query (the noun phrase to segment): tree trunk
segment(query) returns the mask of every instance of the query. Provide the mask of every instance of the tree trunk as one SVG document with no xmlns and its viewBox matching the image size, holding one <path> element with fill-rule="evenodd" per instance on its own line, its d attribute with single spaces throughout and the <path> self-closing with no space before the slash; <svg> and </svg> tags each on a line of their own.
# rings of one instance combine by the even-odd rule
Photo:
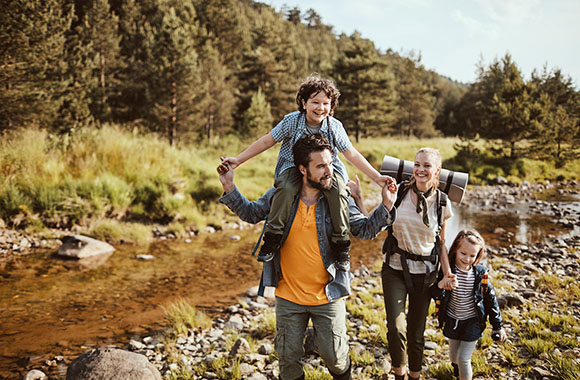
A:
<svg viewBox="0 0 580 380">
<path fill-rule="evenodd" d="M 105 57 L 103 43 L 102 38 L 99 42 L 100 58 L 100 76 L 101 98 L 101 113 L 100 117 L 102 120 L 105 116 L 106 102 L 106 93 L 105 89 L 106 85 L 106 74 L 105 76 L 106 68 L 106 61 Z"/>
<path fill-rule="evenodd" d="M 175 80 L 174 69 L 174 62 L 171 66 L 171 72 L 172 70 L 171 76 L 173 79 L 171 83 L 171 105 L 170 110 L 171 116 L 170 114 L 169 137 L 170 144 L 173 148 L 175 145 L 175 141 L 177 118 L 177 85 Z"/>
</svg>

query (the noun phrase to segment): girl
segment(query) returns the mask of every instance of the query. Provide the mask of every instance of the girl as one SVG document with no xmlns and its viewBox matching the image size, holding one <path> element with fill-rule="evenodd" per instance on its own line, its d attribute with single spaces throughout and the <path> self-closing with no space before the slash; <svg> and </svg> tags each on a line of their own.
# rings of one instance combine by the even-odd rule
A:
<svg viewBox="0 0 580 380">
<path fill-rule="evenodd" d="M 407 378 L 406 363 L 409 367 L 409 379 L 419 379 L 423 358 L 425 324 L 431 298 L 431 287 L 435 285 L 440 259 L 443 272 L 447 277 L 444 282 L 449 287 L 454 285 L 444 241 L 446 221 L 453 215 L 450 203 L 443 192 L 437 189 L 441 170 L 441 156 L 438 150 L 431 148 L 422 148 L 415 155 L 413 174 L 409 182 L 400 184 L 396 203 L 397 209 L 397 217 L 389 232 L 384 248 L 386 254 L 382 272 L 382 280 L 387 320 L 387 332 L 388 348 L 391 358 L 396 380 L 403 380 Z M 408 310 L 405 314 L 405 307 L 408 296 Z M 382 379 L 388 379 L 386 373 Z"/>
<path fill-rule="evenodd" d="M 440 325 L 443 329 L 443 334 L 449 339 L 449 352 L 455 376 L 462 380 L 472 380 L 471 357 L 478 339 L 482 337 L 488 316 L 493 328 L 492 337 L 501 342 L 505 341 L 506 333 L 502 326 L 502 319 L 493 286 L 488 280 L 487 269 L 483 266 L 478 264 L 485 253 L 485 243 L 478 231 L 466 229 L 459 232 L 452 244 L 449 253 L 449 262 L 454 264 L 452 271 L 456 274 L 457 286 L 454 290 L 445 290 L 444 280 L 440 281 L 438 285 L 441 289 L 441 303 L 438 315 Z"/>
</svg>

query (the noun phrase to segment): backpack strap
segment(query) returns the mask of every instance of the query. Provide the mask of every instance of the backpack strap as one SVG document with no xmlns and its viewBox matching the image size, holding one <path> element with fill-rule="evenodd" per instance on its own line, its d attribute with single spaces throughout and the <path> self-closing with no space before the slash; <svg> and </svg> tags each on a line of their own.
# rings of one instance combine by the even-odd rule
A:
<svg viewBox="0 0 580 380">
<path fill-rule="evenodd" d="M 482 276 L 481 283 L 483 294 L 486 295 L 488 291 L 488 280 L 489 282 L 488 276 L 488 272 L 486 271 Z"/>
<path fill-rule="evenodd" d="M 443 211 L 447 204 L 447 195 L 441 191 L 437 189 L 437 218 L 438 226 L 436 236 L 436 241 L 434 247 L 429 256 L 418 255 L 401 249 L 398 245 L 397 239 L 393 236 L 393 229 L 392 225 L 388 227 L 388 235 L 383 245 L 383 252 L 386 256 L 385 261 L 388 265 L 390 258 L 394 252 L 401 254 L 401 263 L 403 275 L 409 293 L 413 293 L 414 289 L 409 270 L 408 261 L 429 261 L 436 266 L 434 271 L 425 273 L 424 287 L 428 287 L 432 281 L 433 277 L 437 275 L 437 265 L 441 249 L 442 241 L 440 235 L 442 229 Z M 409 181 L 404 181 L 400 183 L 394 207 L 398 207 L 409 190 Z"/>
</svg>

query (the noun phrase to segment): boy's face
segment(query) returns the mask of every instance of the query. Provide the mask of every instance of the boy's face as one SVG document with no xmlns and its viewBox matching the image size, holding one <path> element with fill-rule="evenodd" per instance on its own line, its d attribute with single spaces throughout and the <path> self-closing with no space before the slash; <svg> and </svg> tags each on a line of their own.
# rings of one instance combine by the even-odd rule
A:
<svg viewBox="0 0 580 380">
<path fill-rule="evenodd" d="M 312 126 L 316 126 L 320 125 L 325 118 L 329 115 L 331 108 L 331 100 L 325 92 L 322 91 L 312 95 L 306 102 L 302 99 L 303 106 L 305 110 L 307 123 Z"/>
</svg>

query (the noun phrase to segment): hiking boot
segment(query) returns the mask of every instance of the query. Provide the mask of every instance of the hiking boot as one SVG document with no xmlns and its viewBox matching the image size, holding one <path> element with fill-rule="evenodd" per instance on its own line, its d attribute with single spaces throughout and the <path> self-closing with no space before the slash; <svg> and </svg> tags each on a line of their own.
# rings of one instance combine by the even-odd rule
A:
<svg viewBox="0 0 580 380">
<path fill-rule="evenodd" d="M 263 243 L 258 254 L 257 260 L 260 262 L 267 262 L 271 261 L 276 253 L 279 252 L 280 247 L 281 235 L 272 233 L 266 232 L 263 238 Z"/>
<path fill-rule="evenodd" d="M 459 368 L 457 363 L 453 363 L 452 361 L 453 375 L 456 379 L 459 379 Z"/>
<path fill-rule="evenodd" d="M 335 265 L 336 268 L 341 271 L 350 271 L 350 240 L 345 241 L 340 241 L 336 243 L 331 242 L 332 255 L 336 258 Z"/>
<path fill-rule="evenodd" d="M 351 361 L 348 368 L 343 374 L 337 375 L 335 374 L 330 371 L 329 371 L 333 379 L 334 380 L 352 380 L 351 370 L 352 366 L 352 362 Z"/>
</svg>

